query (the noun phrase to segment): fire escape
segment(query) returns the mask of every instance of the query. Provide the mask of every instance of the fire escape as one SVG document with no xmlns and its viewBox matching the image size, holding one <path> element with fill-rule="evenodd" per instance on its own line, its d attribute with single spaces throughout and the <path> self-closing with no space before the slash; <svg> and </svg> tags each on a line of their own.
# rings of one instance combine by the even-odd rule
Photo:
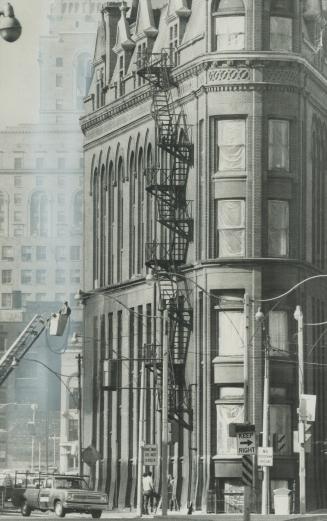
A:
<svg viewBox="0 0 327 521">
<path fill-rule="evenodd" d="M 174 54 L 169 50 L 162 50 L 160 55 L 143 51 L 137 58 L 137 73 L 150 83 L 152 91 L 152 115 L 156 124 L 156 132 L 158 157 L 163 157 L 162 150 L 166 153 L 166 163 L 146 169 L 146 189 L 156 200 L 156 220 L 161 226 L 161 235 L 164 239 L 161 243 L 156 240 L 146 245 L 145 262 L 153 271 L 158 282 L 161 303 L 168 309 L 170 321 L 169 348 L 169 368 L 168 387 L 169 419 L 187 428 L 192 429 L 192 420 L 190 394 L 185 381 L 185 366 L 192 325 L 193 312 L 191 302 L 191 294 L 184 276 L 179 275 L 181 267 L 186 263 L 188 247 L 193 235 L 192 202 L 186 199 L 186 190 L 190 166 L 193 164 L 193 145 L 191 141 L 190 129 L 186 124 L 185 116 L 178 100 L 173 100 L 172 89 L 177 86 L 170 75 L 174 65 Z M 147 368 L 158 371 L 158 380 L 160 376 L 160 354 L 155 346 L 148 358 Z"/>
</svg>

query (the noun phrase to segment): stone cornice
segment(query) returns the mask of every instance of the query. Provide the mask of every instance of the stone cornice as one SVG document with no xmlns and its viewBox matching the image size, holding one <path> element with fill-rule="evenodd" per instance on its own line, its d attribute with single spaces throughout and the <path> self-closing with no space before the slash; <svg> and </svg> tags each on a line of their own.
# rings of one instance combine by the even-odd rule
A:
<svg viewBox="0 0 327 521">
<path fill-rule="evenodd" d="M 271 91 L 298 92 L 304 89 L 304 76 L 309 74 L 313 80 L 323 89 L 327 91 L 327 79 L 304 58 L 298 55 L 289 55 L 282 53 L 263 52 L 262 53 L 219 54 L 215 53 L 207 54 L 186 63 L 179 67 L 171 75 L 178 85 L 179 97 L 182 98 L 203 92 L 240 91 Z M 122 113 L 135 106 L 143 103 L 151 98 L 151 86 L 144 86 L 141 91 L 137 90 L 129 93 L 125 96 L 98 110 L 81 118 L 81 127 L 84 134 L 89 130 Z M 197 84 L 193 86 L 182 84 L 191 79 L 197 80 Z"/>
</svg>

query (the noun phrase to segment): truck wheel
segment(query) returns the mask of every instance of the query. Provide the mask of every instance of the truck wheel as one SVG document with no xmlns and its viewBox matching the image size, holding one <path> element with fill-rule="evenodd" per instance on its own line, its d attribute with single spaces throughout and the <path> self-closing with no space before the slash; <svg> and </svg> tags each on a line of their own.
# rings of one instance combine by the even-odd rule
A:
<svg viewBox="0 0 327 521">
<path fill-rule="evenodd" d="M 26 517 L 30 516 L 32 510 L 31 509 L 28 505 L 26 501 L 23 502 L 21 506 L 21 512 L 22 516 Z"/>
<path fill-rule="evenodd" d="M 97 511 L 93 511 L 91 512 L 92 518 L 93 518 L 97 519 L 101 517 L 102 513 L 102 511 L 96 510 Z"/>
<path fill-rule="evenodd" d="M 57 501 L 55 504 L 54 511 L 57 517 L 63 518 L 65 516 L 65 512 L 61 501 Z"/>
</svg>

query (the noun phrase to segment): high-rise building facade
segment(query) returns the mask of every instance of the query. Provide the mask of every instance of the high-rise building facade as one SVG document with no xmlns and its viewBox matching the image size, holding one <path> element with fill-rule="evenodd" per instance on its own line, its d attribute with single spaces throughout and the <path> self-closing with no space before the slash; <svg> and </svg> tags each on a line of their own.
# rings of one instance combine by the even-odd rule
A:
<svg viewBox="0 0 327 521">
<path fill-rule="evenodd" d="M 30 307 L 40 314 L 51 308 L 49 303 L 53 302 L 52 312 L 58 311 L 58 304 L 68 300 L 73 308 L 72 321 L 76 323 L 81 319 L 81 312 L 76 305 L 74 295 L 82 283 L 83 181 L 83 157 L 79 118 L 83 110 L 83 99 L 90 79 L 92 55 L 96 32 L 100 2 L 87 0 L 71 3 L 57 1 L 49 2 L 48 31 L 40 37 L 39 55 L 40 71 L 40 99 L 39 124 L 26 124 L 7 128 L 0 133 L 0 281 L 0 307 L 4 316 L 14 316 Z M 48 409 L 39 385 L 47 387 L 51 372 L 40 380 L 40 368 L 27 363 L 23 369 L 24 377 L 20 377 L 20 371 L 14 372 L 8 385 L 3 385 L 1 403 L 11 403 L 24 401 L 39 405 L 37 416 Z M 2 459 L 4 467 L 13 466 L 30 467 L 31 434 L 26 433 L 26 447 L 19 452 L 15 443 L 6 443 L 12 424 L 12 416 L 7 415 L 8 407 L 4 406 L 1 410 L 5 426 L 1 435 L 8 450 Z M 49 441 L 50 450 L 56 443 L 56 466 L 59 467 L 60 428 L 58 422 L 49 434 L 54 441 Z M 58 371 L 62 361 L 64 370 L 64 357 L 57 353 L 58 365 L 50 352 L 50 357 L 39 355 L 42 360 Z M 65 469 L 72 469 L 70 455 L 64 435 L 62 451 Z M 55 393 L 58 401 L 50 406 L 56 410 L 58 421 L 60 406 L 60 382 L 57 378 L 51 385 L 58 388 Z M 8 335 L 3 340 L 4 349 L 8 348 L 13 337 L 6 324 L 4 331 Z M 31 419 L 31 409 L 22 407 L 25 423 Z M 43 441 L 41 462 L 43 469 L 46 461 Z M 22 316 L 20 326 L 23 330 L 27 310 Z M 50 451 L 47 464 L 53 463 Z M 35 451 L 35 465 L 37 461 L 37 445 Z M 45 340 L 41 346 L 47 351 Z M 67 417 L 62 417 L 62 421 L 67 422 Z"/>
<path fill-rule="evenodd" d="M 135 506 L 138 448 L 140 441 L 158 446 L 160 462 L 162 395 L 162 307 L 169 309 L 169 367 L 168 390 L 170 433 L 168 471 L 175 477 L 174 492 L 182 508 L 191 503 L 196 510 L 241 511 L 243 500 L 242 463 L 235 438 L 230 436 L 229 423 L 249 423 L 255 425 L 258 444 L 263 427 L 264 362 L 270 360 L 268 445 L 275 448 L 268 486 L 273 509 L 273 490 L 282 487 L 292 491 L 294 511 L 299 507 L 298 446 L 296 442 L 299 372 L 297 323 L 293 316 L 296 305 L 302 305 L 305 324 L 324 322 L 327 296 L 323 278 L 301 283 L 305 278 L 324 274 L 326 263 L 326 189 L 324 178 L 327 85 L 325 12 L 326 2 L 287 0 L 154 0 L 129 2 L 109 1 L 103 5 L 94 58 L 94 72 L 81 125 L 85 137 L 84 304 L 84 326 L 89 335 L 84 346 L 84 446 L 93 445 L 101 457 L 92 470 L 95 485 L 109 493 L 109 507 Z M 322 455 L 326 429 L 324 406 L 326 398 L 323 331 L 317 326 L 305 326 L 304 391 L 317 397 L 316 420 L 310 425 L 311 451 L 306 444 L 306 483 L 309 509 L 325 506 L 326 463 Z M 142 360 L 147 361 L 144 432 L 138 432 Z M 260 508 L 261 474 L 253 460 L 254 509 Z M 116 391 L 108 390 L 108 367 L 116 366 Z M 265 320 L 255 321 L 260 306 Z M 159 486 L 159 466 L 152 468 Z"/>
</svg>

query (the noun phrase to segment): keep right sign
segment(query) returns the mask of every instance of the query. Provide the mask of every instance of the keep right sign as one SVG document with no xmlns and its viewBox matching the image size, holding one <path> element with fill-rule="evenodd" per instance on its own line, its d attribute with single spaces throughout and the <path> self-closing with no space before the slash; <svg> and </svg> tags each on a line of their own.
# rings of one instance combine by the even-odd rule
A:
<svg viewBox="0 0 327 521">
<path fill-rule="evenodd" d="M 273 447 L 258 447 L 258 451 L 257 455 L 258 457 L 258 461 L 257 459 L 258 466 L 273 466 Z"/>
</svg>

